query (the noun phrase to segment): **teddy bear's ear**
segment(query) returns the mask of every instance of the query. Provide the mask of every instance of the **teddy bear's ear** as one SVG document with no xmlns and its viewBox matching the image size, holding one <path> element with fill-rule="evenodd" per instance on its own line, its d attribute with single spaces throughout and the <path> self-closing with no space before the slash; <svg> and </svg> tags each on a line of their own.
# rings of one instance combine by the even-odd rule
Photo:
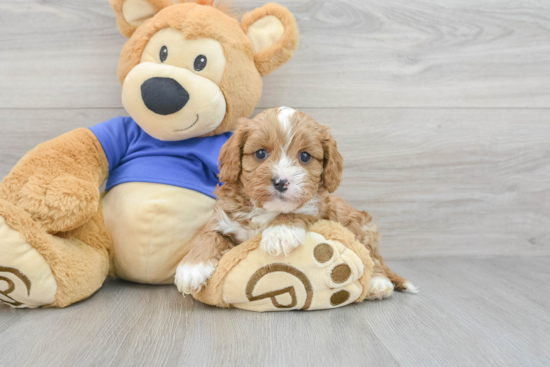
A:
<svg viewBox="0 0 550 367">
<path fill-rule="evenodd" d="M 117 17 L 117 23 L 120 33 L 127 37 L 131 37 L 137 27 L 163 9 L 174 4 L 173 0 L 109 0 Z"/>
<path fill-rule="evenodd" d="M 271 73 L 289 60 L 293 55 L 298 46 L 299 38 L 299 31 L 295 19 L 288 9 L 278 4 L 270 3 L 245 14 L 241 22 L 241 27 L 252 43 L 254 50 L 254 61 L 257 68 L 262 76 Z"/>
</svg>

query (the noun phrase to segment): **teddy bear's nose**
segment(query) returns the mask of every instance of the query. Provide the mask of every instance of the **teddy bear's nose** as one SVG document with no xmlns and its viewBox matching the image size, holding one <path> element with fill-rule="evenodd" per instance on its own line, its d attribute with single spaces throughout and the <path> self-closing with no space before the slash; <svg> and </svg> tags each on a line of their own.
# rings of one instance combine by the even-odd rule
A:
<svg viewBox="0 0 550 367">
<path fill-rule="evenodd" d="M 157 114 L 164 115 L 169 115 L 177 112 L 185 106 L 189 99 L 189 94 L 177 81 L 171 78 L 154 77 L 145 81 L 141 86 L 141 91 L 143 102 L 148 109 Z"/>
</svg>

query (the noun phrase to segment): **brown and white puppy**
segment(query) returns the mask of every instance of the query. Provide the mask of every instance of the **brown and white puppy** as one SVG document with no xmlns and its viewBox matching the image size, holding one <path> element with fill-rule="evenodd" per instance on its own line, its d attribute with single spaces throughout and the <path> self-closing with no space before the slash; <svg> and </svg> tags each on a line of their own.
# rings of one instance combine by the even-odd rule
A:
<svg viewBox="0 0 550 367">
<path fill-rule="evenodd" d="M 357 239 L 369 249 L 375 265 L 369 291 L 368 298 L 373 299 L 389 297 L 394 289 L 416 292 L 414 285 L 392 272 L 385 264 L 379 252 L 379 234 L 376 226 L 366 212 L 356 210 L 340 198 L 331 194 L 340 184 L 343 167 L 343 159 L 328 128 L 317 123 L 310 116 L 286 107 L 268 109 L 251 120 L 242 119 L 236 132 L 222 148 L 220 156 L 220 178 L 225 184 L 215 190 L 218 198 L 213 215 L 199 234 L 194 238 L 191 250 L 178 266 L 175 282 L 181 293 L 190 293 L 200 290 L 213 273 L 221 256 L 226 251 L 262 232 L 261 248 L 273 256 L 288 253 L 304 242 L 307 227 L 320 219 L 326 219 L 339 222 L 351 231 Z"/>
</svg>

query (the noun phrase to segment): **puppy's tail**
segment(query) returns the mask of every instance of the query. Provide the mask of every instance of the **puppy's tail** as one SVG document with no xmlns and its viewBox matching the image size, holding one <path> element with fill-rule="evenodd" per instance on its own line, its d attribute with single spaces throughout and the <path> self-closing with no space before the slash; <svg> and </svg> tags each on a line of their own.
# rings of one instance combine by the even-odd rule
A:
<svg viewBox="0 0 550 367">
<path fill-rule="evenodd" d="M 421 291 L 416 286 L 406 279 L 401 277 L 393 272 L 386 264 L 383 264 L 386 275 L 390 280 L 393 284 L 396 291 L 415 294 Z"/>
<path fill-rule="evenodd" d="M 406 279 L 401 277 L 392 271 L 390 269 L 385 263 L 383 258 L 378 251 L 380 237 L 377 226 L 371 222 L 371 217 L 365 212 L 360 212 L 361 220 L 361 227 L 363 234 L 361 241 L 369 250 L 374 261 L 380 265 L 384 273 L 394 285 L 395 290 L 414 294 L 419 292 L 419 289 Z"/>
<path fill-rule="evenodd" d="M 419 293 L 419 289 L 409 281 L 406 279 L 401 277 L 393 272 L 386 266 L 386 274 L 392 283 L 394 284 L 395 290 L 403 292 L 408 293 L 414 294 Z"/>
</svg>

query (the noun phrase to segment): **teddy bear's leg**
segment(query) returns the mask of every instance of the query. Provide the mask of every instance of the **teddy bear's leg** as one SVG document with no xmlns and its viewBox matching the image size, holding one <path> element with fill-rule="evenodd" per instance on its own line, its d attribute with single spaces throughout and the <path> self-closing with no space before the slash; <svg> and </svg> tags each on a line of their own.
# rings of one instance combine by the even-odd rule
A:
<svg viewBox="0 0 550 367">
<path fill-rule="evenodd" d="M 0 198 L 0 301 L 10 306 L 20 308 L 34 308 L 42 306 L 55 307 L 64 307 L 88 297 L 101 287 L 109 271 L 109 255 L 111 243 L 110 237 L 104 227 L 101 210 L 89 221 L 82 226 L 72 231 L 53 235 L 49 234 L 24 211 Z"/>
</svg>

